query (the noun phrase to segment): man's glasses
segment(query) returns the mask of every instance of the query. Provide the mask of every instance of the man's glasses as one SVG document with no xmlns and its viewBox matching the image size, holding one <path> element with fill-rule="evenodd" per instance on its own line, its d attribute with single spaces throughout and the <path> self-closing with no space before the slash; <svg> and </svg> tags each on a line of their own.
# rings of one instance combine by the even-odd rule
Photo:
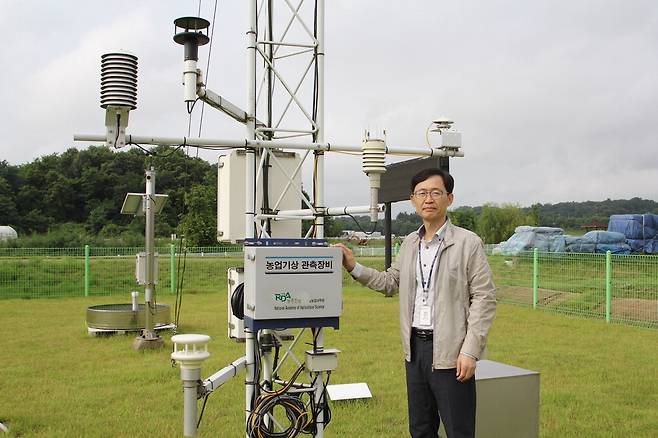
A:
<svg viewBox="0 0 658 438">
<path fill-rule="evenodd" d="M 428 195 L 433 199 L 438 199 L 444 195 L 444 192 L 440 190 L 430 190 L 432 191 L 424 190 L 413 191 L 413 196 L 420 199 L 425 199 Z"/>
</svg>

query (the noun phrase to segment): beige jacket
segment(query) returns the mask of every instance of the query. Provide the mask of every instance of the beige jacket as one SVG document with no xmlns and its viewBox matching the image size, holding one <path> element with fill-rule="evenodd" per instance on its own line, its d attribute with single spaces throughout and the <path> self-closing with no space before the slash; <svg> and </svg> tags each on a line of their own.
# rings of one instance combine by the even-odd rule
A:
<svg viewBox="0 0 658 438">
<path fill-rule="evenodd" d="M 481 239 L 472 232 L 448 223 L 445 233 L 443 247 L 438 265 L 438 274 L 433 288 L 434 302 L 433 369 L 455 368 L 459 353 L 463 352 L 481 359 L 485 350 L 488 333 L 494 318 L 496 304 L 495 297 L 495 288 Z M 402 244 L 396 260 L 387 271 L 382 272 L 364 266 L 357 279 L 361 284 L 390 296 L 399 291 L 401 335 L 404 353 L 407 361 L 411 360 L 410 345 L 411 328 L 416 289 L 416 269 L 420 237 L 418 232 L 409 234 Z"/>
</svg>

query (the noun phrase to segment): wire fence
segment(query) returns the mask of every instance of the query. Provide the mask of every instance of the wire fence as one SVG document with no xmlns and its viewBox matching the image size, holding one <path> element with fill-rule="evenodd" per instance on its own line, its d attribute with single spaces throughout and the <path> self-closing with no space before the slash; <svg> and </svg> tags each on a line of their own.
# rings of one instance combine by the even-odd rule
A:
<svg viewBox="0 0 658 438">
<path fill-rule="evenodd" d="M 658 329 L 658 256 L 527 252 L 514 256 L 488 255 L 497 288 L 497 301 L 579 316 L 604 319 L 609 322 L 626 324 Z M 143 248 L 4 248 L 0 249 L 0 298 L 54 298 L 58 297 L 128 295 L 134 290 L 141 291 L 142 287 L 136 283 L 136 256 Z M 172 245 L 157 248 L 157 291 L 163 294 L 174 294 L 178 283 L 189 293 L 226 292 L 228 267 L 242 266 L 242 248 L 238 246 L 189 248 L 184 252 Z M 354 251 L 360 262 L 382 270 L 384 248 L 356 247 Z M 353 282 L 350 275 L 344 274 L 346 285 Z"/>
<path fill-rule="evenodd" d="M 544 253 L 535 251 L 520 254 L 516 256 L 490 255 L 489 260 L 497 287 L 497 299 L 501 302 L 521 305 L 579 316 L 604 319 L 609 322 L 633 325 L 657 329 L 658 325 L 658 255 L 614 255 L 610 254 Z"/>
</svg>

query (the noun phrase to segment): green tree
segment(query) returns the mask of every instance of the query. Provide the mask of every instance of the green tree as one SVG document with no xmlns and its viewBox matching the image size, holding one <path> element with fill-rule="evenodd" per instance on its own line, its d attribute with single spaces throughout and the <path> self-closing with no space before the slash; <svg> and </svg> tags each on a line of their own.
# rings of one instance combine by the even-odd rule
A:
<svg viewBox="0 0 658 438">
<path fill-rule="evenodd" d="M 539 226 L 541 222 L 540 221 L 540 216 L 541 204 L 536 203 L 531 206 L 528 212 L 527 217 L 527 221 L 528 225 L 537 226 Z"/>
<path fill-rule="evenodd" d="M 188 246 L 201 246 L 212 245 L 216 243 L 217 218 L 216 213 L 216 192 L 214 187 L 199 184 L 192 187 L 191 191 L 185 194 L 184 199 L 187 212 L 183 215 L 178 228 L 178 232 L 185 236 L 186 240 Z"/>
<path fill-rule="evenodd" d="M 453 224 L 460 227 L 476 232 L 477 230 L 477 217 L 475 211 L 470 207 L 460 207 L 448 213 L 450 219 Z"/>
<path fill-rule="evenodd" d="M 0 225 L 10 225 L 16 228 L 20 224 L 20 220 L 16 206 L 12 187 L 4 177 L 0 176 Z"/>
<path fill-rule="evenodd" d="M 518 205 L 512 204 L 504 204 L 500 207 L 493 204 L 485 204 L 479 217 L 477 223 L 477 227 L 478 233 L 485 243 L 498 243 L 507 239 L 513 234 L 516 227 L 522 225 L 528 225 L 527 216 Z"/>
</svg>

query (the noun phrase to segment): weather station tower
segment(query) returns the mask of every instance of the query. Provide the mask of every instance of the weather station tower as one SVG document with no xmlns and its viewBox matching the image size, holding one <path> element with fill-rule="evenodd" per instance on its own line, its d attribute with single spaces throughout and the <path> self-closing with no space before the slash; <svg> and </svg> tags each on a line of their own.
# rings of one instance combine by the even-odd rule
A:
<svg viewBox="0 0 658 438">
<path fill-rule="evenodd" d="M 386 174 L 386 156 L 393 155 L 412 157 L 463 157 L 460 134 L 447 125 L 441 124 L 442 146 L 396 147 L 387 145 L 385 139 L 368 135 L 351 145 L 328 143 L 325 128 L 325 0 L 248 0 L 241 3 L 245 10 L 246 97 L 243 108 L 225 98 L 220 92 L 209 89 L 198 59 L 202 49 L 211 46 L 213 23 L 201 17 L 191 16 L 174 19 L 174 42 L 183 46 L 183 100 L 189 109 L 200 101 L 244 126 L 244 138 L 168 137 L 127 133 L 128 113 L 133 107 L 129 91 L 136 90 L 136 82 L 119 76 L 110 88 L 117 94 L 106 109 L 106 134 L 75 134 L 76 141 L 104 142 L 110 148 L 121 148 L 129 144 L 187 146 L 223 152 L 218 158 L 218 240 L 243 243 L 244 253 L 243 264 L 228 271 L 229 337 L 244 344 L 245 354 L 205 379 L 201 377 L 202 364 L 210 355 L 208 335 L 182 334 L 171 337 L 175 348 L 171 356 L 180 366 L 184 394 L 183 435 L 196 436 L 199 423 L 197 404 L 244 370 L 245 435 L 249 437 L 296 436 L 302 432 L 322 438 L 331 418 L 327 390 L 329 376 L 338 369 L 338 350 L 325 346 L 325 329 L 339 329 L 342 311 L 342 253 L 325 240 L 325 217 L 365 214 L 375 223 L 384 210 L 379 191 Z M 370 185 L 362 188 L 370 200 L 368 205 L 326 205 L 326 154 L 346 152 L 358 156 Z M 302 185 L 302 169 L 311 169 L 312 186 L 307 194 Z M 312 222 L 304 233 L 302 221 Z"/>
</svg>

